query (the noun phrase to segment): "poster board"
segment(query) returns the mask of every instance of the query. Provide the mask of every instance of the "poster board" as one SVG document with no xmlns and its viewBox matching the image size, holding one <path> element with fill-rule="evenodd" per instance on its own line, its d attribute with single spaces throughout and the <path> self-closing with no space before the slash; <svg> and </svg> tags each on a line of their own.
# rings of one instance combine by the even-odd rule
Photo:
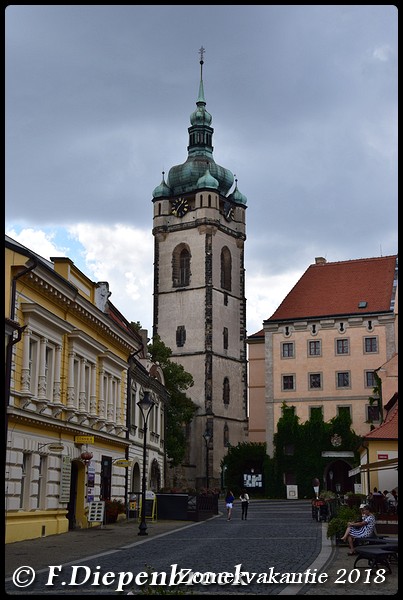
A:
<svg viewBox="0 0 403 600">
<path fill-rule="evenodd" d="M 99 501 L 95 502 L 89 502 L 88 522 L 99 522 L 103 523 L 104 519 L 105 505 L 105 501 Z"/>
<path fill-rule="evenodd" d="M 153 521 L 157 519 L 157 500 L 155 494 L 153 498 L 146 498 L 145 501 L 145 516 L 146 520 L 149 519 L 153 520 Z M 142 510 L 142 499 L 140 496 L 140 506 L 138 514 L 138 520 L 140 521 L 141 520 Z"/>
</svg>

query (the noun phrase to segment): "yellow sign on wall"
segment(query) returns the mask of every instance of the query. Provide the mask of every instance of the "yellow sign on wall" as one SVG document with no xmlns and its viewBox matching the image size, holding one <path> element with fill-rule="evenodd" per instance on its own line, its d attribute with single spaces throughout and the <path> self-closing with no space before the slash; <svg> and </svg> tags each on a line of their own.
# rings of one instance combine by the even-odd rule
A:
<svg viewBox="0 0 403 600">
<path fill-rule="evenodd" d="M 77 444 L 94 444 L 94 436 L 88 436 L 82 435 L 84 436 L 75 436 L 74 441 Z"/>
<path fill-rule="evenodd" d="M 115 466 L 127 468 L 131 466 L 132 465 L 132 461 L 124 459 L 115 459 L 113 463 Z"/>
</svg>

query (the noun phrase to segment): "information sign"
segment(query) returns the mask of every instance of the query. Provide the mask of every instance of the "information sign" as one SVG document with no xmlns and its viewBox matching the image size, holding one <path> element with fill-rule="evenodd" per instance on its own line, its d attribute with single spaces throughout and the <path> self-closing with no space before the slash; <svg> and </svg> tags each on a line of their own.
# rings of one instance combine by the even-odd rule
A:
<svg viewBox="0 0 403 600">
<path fill-rule="evenodd" d="M 95 502 L 90 502 L 89 505 L 88 521 L 91 522 L 99 522 L 103 523 L 104 518 L 105 502 L 103 501 L 99 501 Z"/>
<path fill-rule="evenodd" d="M 67 456 L 62 456 L 61 472 L 60 493 L 59 502 L 70 502 L 70 492 L 71 470 L 71 458 Z"/>
</svg>

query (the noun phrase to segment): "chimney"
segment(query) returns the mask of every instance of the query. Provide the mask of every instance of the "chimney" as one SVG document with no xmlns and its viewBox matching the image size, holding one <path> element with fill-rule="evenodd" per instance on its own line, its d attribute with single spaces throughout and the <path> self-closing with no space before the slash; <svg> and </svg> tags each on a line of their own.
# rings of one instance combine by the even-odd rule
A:
<svg viewBox="0 0 403 600">
<path fill-rule="evenodd" d="M 316 257 L 315 260 L 315 264 L 326 264 L 327 261 L 326 260 L 324 257 Z"/>
</svg>

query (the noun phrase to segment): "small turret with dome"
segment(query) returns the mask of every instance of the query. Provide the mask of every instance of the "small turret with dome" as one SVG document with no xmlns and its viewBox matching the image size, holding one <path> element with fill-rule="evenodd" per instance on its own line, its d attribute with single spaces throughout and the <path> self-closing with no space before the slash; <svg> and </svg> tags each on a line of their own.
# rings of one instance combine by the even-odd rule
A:
<svg viewBox="0 0 403 600">
<path fill-rule="evenodd" d="M 172 191 L 165 182 L 164 177 L 165 173 L 163 170 L 162 175 L 162 180 L 159 186 L 156 187 L 153 192 L 153 198 L 157 198 L 168 197 L 172 195 Z"/>
<path fill-rule="evenodd" d="M 217 164 L 213 157 L 213 151 L 212 138 L 214 130 L 211 126 L 212 116 L 206 109 L 206 103 L 204 95 L 203 76 L 203 57 L 205 50 L 202 46 L 200 50 L 200 80 L 198 97 L 196 103 L 197 108 L 190 116 L 191 125 L 188 129 L 189 134 L 188 157 L 185 163 L 174 166 L 169 170 L 167 183 L 163 182 L 153 191 L 153 197 L 159 197 L 168 192 L 166 188 L 170 189 L 170 194 L 175 196 L 200 189 L 203 185 L 215 189 L 221 194 L 226 196 L 234 185 L 234 177 L 231 171 Z M 207 181 L 207 185 L 202 183 Z"/>
<path fill-rule="evenodd" d="M 233 201 L 233 202 L 237 204 L 245 205 L 247 204 L 247 200 L 246 196 L 239 191 L 238 186 L 238 179 L 235 178 L 235 188 L 233 192 L 229 195 L 228 199 Z"/>
<path fill-rule="evenodd" d="M 204 175 L 197 181 L 196 188 L 199 189 L 218 189 L 219 187 L 219 182 L 210 173 L 208 164 Z"/>
</svg>

